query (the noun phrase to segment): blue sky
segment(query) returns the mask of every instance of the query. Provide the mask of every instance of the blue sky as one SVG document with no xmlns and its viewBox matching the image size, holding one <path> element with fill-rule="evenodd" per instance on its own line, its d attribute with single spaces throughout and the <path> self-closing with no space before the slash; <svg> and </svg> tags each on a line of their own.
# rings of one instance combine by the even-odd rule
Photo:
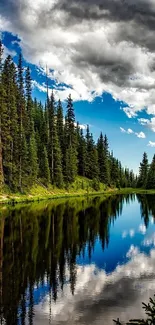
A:
<svg viewBox="0 0 155 325">
<path fill-rule="evenodd" d="M 105 2 L 101 9 L 100 1 L 86 1 L 80 0 L 79 2 L 54 0 L 50 2 L 46 0 L 39 0 L 34 3 L 24 0 L 19 5 L 19 1 L 2 0 L 0 4 L 0 26 L 1 36 L 5 49 L 5 56 L 10 53 L 17 63 L 19 51 L 23 51 L 24 65 L 30 65 L 33 82 L 33 96 L 44 102 L 46 97 L 46 79 L 45 72 L 47 64 L 49 71 L 49 88 L 54 90 L 56 99 L 61 98 L 65 111 L 65 100 L 70 92 L 74 101 L 76 119 L 83 125 L 90 124 L 90 128 L 96 140 L 101 131 L 108 135 L 110 150 L 113 150 L 115 156 L 122 161 L 123 165 L 137 172 L 144 150 L 148 153 L 150 162 L 155 150 L 155 58 L 153 34 L 149 13 L 155 14 L 155 9 L 151 0 L 147 0 L 147 9 L 143 18 L 144 11 L 139 0 L 134 9 L 129 0 L 120 5 L 126 16 L 114 11 L 114 1 Z M 117 0 L 118 10 L 121 1 Z M 139 20 L 137 13 L 144 19 Z M 110 12 L 106 17 L 106 10 Z M 145 8 L 145 0 L 142 4 Z"/>
</svg>

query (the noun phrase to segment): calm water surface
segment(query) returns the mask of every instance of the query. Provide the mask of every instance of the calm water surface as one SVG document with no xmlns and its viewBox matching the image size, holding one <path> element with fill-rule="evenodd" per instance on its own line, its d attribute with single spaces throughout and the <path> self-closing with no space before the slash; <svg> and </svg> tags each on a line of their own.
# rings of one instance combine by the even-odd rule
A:
<svg viewBox="0 0 155 325">
<path fill-rule="evenodd" d="M 113 319 L 119 318 L 123 321 L 133 318 L 144 317 L 141 302 L 146 301 L 155 293 L 155 196 L 132 196 L 114 196 L 105 200 L 101 197 L 83 199 L 54 201 L 24 205 L 13 207 L 1 207 L 0 212 L 0 324 L 15 325 L 45 325 L 49 324 L 60 325 L 88 325 L 113 325 Z"/>
</svg>

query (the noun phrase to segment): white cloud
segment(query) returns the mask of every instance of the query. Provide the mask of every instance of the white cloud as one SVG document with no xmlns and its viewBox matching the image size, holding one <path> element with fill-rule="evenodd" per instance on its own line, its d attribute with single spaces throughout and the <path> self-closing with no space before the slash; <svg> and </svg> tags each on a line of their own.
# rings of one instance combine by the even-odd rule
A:
<svg viewBox="0 0 155 325">
<path fill-rule="evenodd" d="M 155 145 L 155 142 L 149 141 L 148 146 L 153 147 L 154 149 Z"/>
<path fill-rule="evenodd" d="M 58 290 L 58 298 L 56 303 L 50 300 L 49 294 L 47 294 L 43 300 L 38 305 L 34 305 L 34 325 L 49 324 L 49 314 L 51 317 L 51 323 L 55 324 L 63 321 L 64 324 L 71 325 L 87 323 L 89 324 L 100 325 L 111 324 L 113 319 L 120 317 L 121 320 L 125 322 L 132 318 L 139 318 L 144 317 L 144 312 L 142 308 L 142 301 L 147 302 L 150 296 L 153 297 L 155 289 L 155 250 L 152 249 L 149 256 L 139 252 L 137 247 L 131 246 L 128 253 L 127 253 L 129 260 L 126 264 L 117 266 L 115 270 L 108 274 L 103 270 L 99 270 L 94 264 L 83 266 L 77 265 L 77 272 L 75 292 L 73 297 L 70 291 L 69 274 L 67 276 L 63 291 Z"/>
<path fill-rule="evenodd" d="M 139 138 L 146 138 L 146 136 L 144 132 L 138 132 L 140 133 L 135 133 L 135 135 Z"/>
<path fill-rule="evenodd" d="M 134 133 L 132 129 L 129 128 L 127 131 L 128 134 L 130 134 Z"/>
<path fill-rule="evenodd" d="M 143 234 L 143 236 L 146 232 L 146 226 L 144 224 L 140 224 L 139 228 L 139 232 Z"/>
<path fill-rule="evenodd" d="M 123 231 L 122 236 L 122 238 L 126 238 L 128 234 L 128 232 L 127 231 Z"/>
<path fill-rule="evenodd" d="M 124 133 L 130 134 L 134 134 L 139 138 L 144 138 L 142 139 L 146 138 L 146 137 L 145 133 L 141 131 L 141 132 L 138 133 L 133 131 L 133 130 L 129 128 L 130 129 L 125 130 L 124 128 L 120 127 L 121 132 Z"/>
<path fill-rule="evenodd" d="M 135 256 L 139 253 L 139 251 L 138 247 L 136 247 L 133 245 L 131 245 L 129 250 L 126 255 L 126 257 L 131 258 Z"/>
<path fill-rule="evenodd" d="M 129 234 L 131 238 L 134 237 L 135 233 L 135 230 L 134 229 L 130 229 Z"/>
<path fill-rule="evenodd" d="M 133 118 L 137 116 L 136 112 L 135 112 L 133 107 L 132 106 L 130 107 L 123 107 L 122 109 L 128 117 L 129 118 Z"/>
<path fill-rule="evenodd" d="M 138 120 L 141 125 L 144 125 L 151 129 L 154 133 L 155 131 L 155 117 L 153 117 L 150 119 L 151 120 L 142 118 L 138 119 Z"/>
<path fill-rule="evenodd" d="M 126 133 L 126 130 L 124 128 L 120 127 L 120 129 L 122 133 Z"/>
<path fill-rule="evenodd" d="M 129 235 L 131 238 L 134 237 L 135 233 L 135 230 L 134 229 L 130 229 L 129 231 L 124 230 L 122 234 L 122 238 L 125 238 Z"/>
<path fill-rule="evenodd" d="M 87 125 L 85 124 L 79 124 L 80 129 L 86 130 L 87 129 Z"/>
<path fill-rule="evenodd" d="M 154 247 L 155 245 L 155 231 L 152 235 L 144 239 L 143 244 L 144 246 L 149 247 L 153 245 Z"/>
<path fill-rule="evenodd" d="M 120 127 L 120 129 L 122 133 L 133 134 L 134 133 L 132 129 L 128 128 L 130 129 L 125 130 L 124 128 Z"/>
</svg>

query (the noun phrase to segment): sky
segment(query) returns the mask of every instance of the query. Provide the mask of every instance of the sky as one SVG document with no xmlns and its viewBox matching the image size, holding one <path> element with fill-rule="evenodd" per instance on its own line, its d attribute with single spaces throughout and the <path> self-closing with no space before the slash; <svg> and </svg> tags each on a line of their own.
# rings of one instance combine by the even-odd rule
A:
<svg viewBox="0 0 155 325">
<path fill-rule="evenodd" d="M 46 97 L 46 65 L 48 68 L 49 88 L 54 90 L 56 99 L 61 99 L 65 110 L 67 97 L 71 93 L 74 103 L 76 118 L 84 128 L 86 124 L 90 124 L 90 129 L 96 140 L 101 131 L 108 136 L 110 149 L 118 159 L 122 161 L 122 164 L 137 172 L 144 150 L 148 153 L 150 163 L 155 151 L 155 44 L 154 40 L 155 24 L 155 0 L 43 0 L 0 0 L 0 33 L 5 48 L 4 55 L 11 54 L 17 63 L 19 51 L 23 52 L 24 66 L 30 65 L 33 82 L 33 96 L 44 102 Z"/>
</svg>

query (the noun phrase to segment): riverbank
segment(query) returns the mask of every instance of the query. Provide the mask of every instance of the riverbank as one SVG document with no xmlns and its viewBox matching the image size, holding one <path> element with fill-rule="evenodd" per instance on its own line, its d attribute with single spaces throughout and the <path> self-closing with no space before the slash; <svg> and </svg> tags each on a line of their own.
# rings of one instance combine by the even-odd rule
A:
<svg viewBox="0 0 155 325">
<path fill-rule="evenodd" d="M 155 190 L 136 189 L 130 188 L 124 188 L 120 189 L 114 188 L 107 188 L 104 184 L 100 183 L 98 185 L 99 190 L 94 190 L 94 186 L 93 181 L 87 179 L 82 177 L 78 177 L 74 183 L 69 186 L 67 190 L 65 189 L 61 189 L 55 188 L 51 186 L 45 187 L 42 183 L 38 183 L 31 188 L 24 192 L 23 194 L 19 193 L 13 193 L 9 191 L 6 187 L 1 190 L 0 195 L 0 204 L 13 204 L 22 203 L 35 202 L 45 200 L 51 200 L 55 199 L 75 197 L 103 195 L 106 196 L 120 194 L 155 194 Z"/>
</svg>

